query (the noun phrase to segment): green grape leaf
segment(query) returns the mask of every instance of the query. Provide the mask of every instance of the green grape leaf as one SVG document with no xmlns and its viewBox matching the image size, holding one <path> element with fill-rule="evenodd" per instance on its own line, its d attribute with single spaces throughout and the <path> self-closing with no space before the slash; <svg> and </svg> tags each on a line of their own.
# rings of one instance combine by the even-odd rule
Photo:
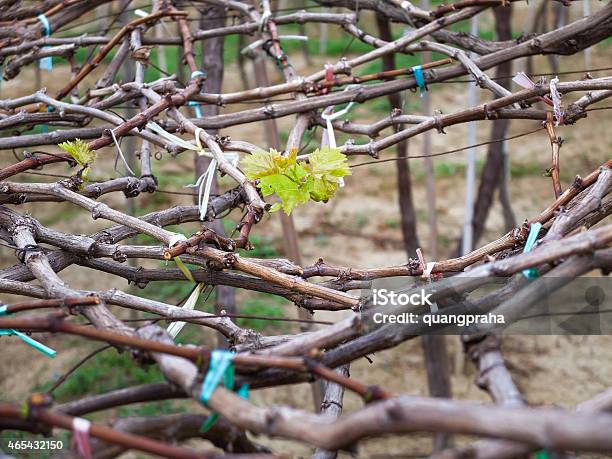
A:
<svg viewBox="0 0 612 459">
<path fill-rule="evenodd" d="M 337 148 L 324 147 L 316 150 L 309 155 L 309 162 L 310 168 L 314 181 L 311 197 L 314 201 L 320 201 L 327 202 L 335 193 L 340 185 L 343 176 L 352 175 L 347 162 L 347 157 Z"/>
<path fill-rule="evenodd" d="M 272 213 L 280 210 L 282 207 L 281 203 L 276 202 L 271 206 L 270 211 Z"/>
<path fill-rule="evenodd" d="M 281 199 L 283 210 L 289 215 L 297 205 L 307 202 L 310 198 L 311 181 L 307 179 L 304 182 L 296 181 L 284 174 L 275 174 L 260 178 L 260 187 L 264 196 L 267 196 L 274 193 Z M 278 206 L 273 209 L 278 211 Z"/>
<path fill-rule="evenodd" d="M 88 181 L 88 175 L 91 169 L 91 166 L 96 158 L 96 152 L 92 150 L 86 142 L 78 138 L 73 141 L 67 141 L 59 144 L 58 147 L 69 153 L 72 157 L 82 168 L 78 175 L 83 182 L 83 183 Z"/>
<path fill-rule="evenodd" d="M 325 148 L 318 149 L 309 155 L 309 161 L 313 174 L 324 177 L 331 176 L 340 178 L 351 174 L 347 161 L 347 157 L 337 148 L 323 147 Z"/>
<path fill-rule="evenodd" d="M 313 178 L 313 188 L 311 192 L 311 199 L 318 202 L 327 202 L 335 193 L 339 185 L 338 181 L 336 180 L 331 181 L 324 178 Z"/>
<path fill-rule="evenodd" d="M 280 172 L 277 162 L 282 157 L 280 153 L 273 149 L 269 151 L 257 151 L 243 158 L 241 164 L 246 176 L 251 180 L 256 180 L 266 176 L 276 174 Z"/>
<path fill-rule="evenodd" d="M 258 151 L 244 158 L 241 165 L 249 179 L 258 181 L 258 185 L 264 197 L 276 194 L 282 202 L 272 205 L 271 212 L 282 209 L 289 215 L 297 205 L 305 203 L 310 200 L 319 201 L 326 201 L 333 196 L 340 185 L 341 178 L 351 174 L 345 155 L 341 153 L 340 149 L 324 148 L 318 149 L 309 156 L 309 163 L 297 162 L 297 149 L 292 149 L 288 155 L 284 156 L 275 150 L 265 151 Z"/>
<path fill-rule="evenodd" d="M 86 142 L 78 138 L 73 141 L 67 141 L 59 144 L 58 147 L 67 152 L 74 158 L 77 163 L 83 167 L 89 166 L 95 161 L 96 157 L 96 153 L 89 146 Z"/>
</svg>

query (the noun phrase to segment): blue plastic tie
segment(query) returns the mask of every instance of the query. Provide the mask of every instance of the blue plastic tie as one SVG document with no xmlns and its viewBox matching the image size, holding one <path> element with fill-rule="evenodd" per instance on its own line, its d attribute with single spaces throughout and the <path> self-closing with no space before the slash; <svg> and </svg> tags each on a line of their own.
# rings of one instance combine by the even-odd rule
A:
<svg viewBox="0 0 612 459">
<path fill-rule="evenodd" d="M 55 357 L 57 352 L 53 349 L 39 342 L 28 336 L 23 333 L 13 329 L 9 329 L 5 330 L 0 330 L 0 336 L 5 335 L 13 335 L 18 337 L 24 342 L 35 349 L 44 354 L 48 357 L 53 358 Z"/>
<path fill-rule="evenodd" d="M 189 106 L 194 107 L 196 118 L 202 118 L 202 113 L 200 105 L 197 101 L 189 101 L 188 104 Z"/>
<path fill-rule="evenodd" d="M 40 14 L 39 13 L 38 18 L 41 22 L 42 23 L 45 30 L 45 34 L 47 37 L 51 35 L 51 27 L 49 22 L 47 18 L 44 14 Z"/>
<path fill-rule="evenodd" d="M 197 77 L 198 76 L 202 76 L 200 77 L 206 78 L 207 76 L 206 72 L 205 72 L 201 70 L 196 70 L 191 73 L 191 79 L 193 79 Z"/>
<path fill-rule="evenodd" d="M 218 420 L 219 414 L 215 412 L 210 415 L 202 425 L 200 429 L 200 432 L 204 433 L 208 431 L 216 422 Z M 236 393 L 242 398 L 248 400 L 249 396 L 249 385 L 245 383 L 240 388 Z"/>
<path fill-rule="evenodd" d="M 246 384 L 243 384 L 237 392 L 238 395 L 242 398 L 248 400 L 249 398 L 249 385 L 245 383 Z"/>
<path fill-rule="evenodd" d="M 48 56 L 50 57 L 45 57 L 40 60 L 39 64 L 39 68 L 50 71 L 53 69 L 53 60 L 52 56 Z M 50 23 L 47 18 L 44 14 L 39 14 L 38 18 L 43 25 L 46 37 L 50 36 L 52 32 Z"/>
<path fill-rule="evenodd" d="M 423 72 L 421 65 L 417 65 L 412 67 L 413 74 L 420 91 L 420 97 L 424 97 L 424 93 L 427 89 L 425 80 Z"/>
<path fill-rule="evenodd" d="M 200 400 L 204 405 L 207 405 L 210 398 L 222 379 L 224 380 L 224 385 L 231 388 L 233 385 L 233 376 L 234 374 L 232 361 L 235 356 L 235 354 L 229 351 L 221 350 L 212 350 L 208 371 L 202 384 Z"/>
<path fill-rule="evenodd" d="M 530 231 L 526 242 L 524 248 L 523 253 L 527 253 L 531 251 L 534 246 L 537 239 L 539 233 L 542 227 L 542 224 L 538 222 L 531 224 Z M 522 272 L 525 277 L 529 279 L 537 278 L 539 275 L 537 269 L 532 267 L 524 270 Z"/>
<path fill-rule="evenodd" d="M 0 316 L 3 316 L 8 314 L 7 312 L 8 306 L 6 305 L 0 305 Z"/>
<path fill-rule="evenodd" d="M 189 101 L 188 105 L 194 107 L 196 118 L 202 118 L 202 113 L 201 108 L 199 103 L 195 101 Z M 199 76 L 206 78 L 207 76 L 206 72 L 205 72 L 201 70 L 196 70 L 191 73 L 191 79 L 193 79 Z"/>
<path fill-rule="evenodd" d="M 225 387 L 231 390 L 234 385 L 234 374 L 233 359 L 236 355 L 231 352 L 223 350 L 213 350 L 211 356 L 208 371 L 203 382 L 200 397 L 200 401 L 207 406 L 211 396 L 220 383 L 222 378 Z M 215 412 L 210 415 L 200 428 L 200 432 L 206 432 L 214 425 L 220 415 Z M 249 388 L 248 384 L 243 384 L 237 392 L 239 396 L 245 399 L 249 399 Z"/>
</svg>

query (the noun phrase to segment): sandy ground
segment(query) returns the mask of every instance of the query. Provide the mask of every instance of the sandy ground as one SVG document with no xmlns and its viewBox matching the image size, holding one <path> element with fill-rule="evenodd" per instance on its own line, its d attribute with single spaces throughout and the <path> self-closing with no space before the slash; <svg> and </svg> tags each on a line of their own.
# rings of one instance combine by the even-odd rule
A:
<svg viewBox="0 0 612 459">
<path fill-rule="evenodd" d="M 337 197 L 327 205 L 311 203 L 296 210 L 294 215 L 304 264 L 310 264 L 322 256 L 328 263 L 354 267 L 374 267 L 402 263 L 407 259 L 401 245 L 394 162 L 357 168 Z M 612 337 L 513 336 L 504 341 L 504 354 L 517 384 L 531 405 L 549 404 L 572 407 L 609 387 L 612 379 Z M 21 400 L 38 384 L 60 374 L 92 348 L 80 340 L 49 337 L 44 341 L 60 350 L 57 359 L 48 360 L 13 339 L 0 338 L 0 400 Z M 550 178 L 540 175 L 550 164 L 550 148 L 546 134 L 542 132 L 508 142 L 512 165 L 537 172 L 513 177 L 509 185 L 513 208 L 518 222 L 535 215 L 552 201 L 553 193 Z M 351 376 L 370 384 L 380 384 L 388 390 L 417 395 L 426 395 L 426 383 L 420 340 L 412 340 L 390 350 L 372 355 L 372 364 L 362 358 L 351 365 Z M 609 157 L 612 136 L 608 131 L 611 119 L 608 111 L 595 111 L 577 125 L 558 128 L 558 132 L 565 140 L 562 150 L 563 183 L 566 187 L 575 174 L 585 175 Z M 460 234 L 463 212 L 464 174 L 461 169 L 453 170 L 464 161 L 464 152 L 434 160 L 451 168 L 451 172 L 438 177 L 436 183 L 437 202 L 435 210 L 440 230 L 440 259 L 448 256 Z M 92 222 L 87 214 L 66 204 L 50 210 L 46 205 L 26 205 L 17 210 L 40 216 L 44 224 L 75 233 L 88 233 L 107 225 L 100 221 Z M 357 457 L 409 457 L 427 452 L 430 447 L 430 438 L 421 434 L 366 441 L 360 444 Z M 449 336 L 453 397 L 488 402 L 488 396 L 475 386 L 473 367 L 464 361 L 457 338 Z M 252 396 L 253 402 L 260 405 L 284 404 L 311 410 L 312 403 L 308 384 L 257 391 Z M 419 235 L 427 255 L 427 211 L 423 162 L 417 159 L 411 162 Z M 432 107 L 448 113 L 466 105 L 465 85 L 450 85 L 446 89 L 437 84 L 432 91 Z M 179 189 L 179 174 L 191 169 L 191 157 L 183 155 L 172 163 L 166 160 L 153 166 L 164 173 L 161 184 L 168 189 Z M 432 134 L 434 152 L 466 145 L 466 127 L 459 126 L 446 129 L 446 135 Z M 224 129 L 223 134 L 264 146 L 265 142 L 261 125 Z M 504 232 L 501 209 L 497 198 L 481 243 L 494 239 Z M 271 236 L 277 246 L 282 247 L 279 217 L 274 214 L 255 228 L 255 234 Z M 274 449 L 296 457 L 309 455 L 310 449 L 296 443 L 257 438 Z M 91 287 L 93 272 L 70 268 L 62 272 L 62 278 L 75 287 Z M 126 288 L 126 281 L 101 273 L 95 273 L 96 289 Z M 2 97 L 26 94 L 30 88 L 2 82 Z M 371 112 L 362 107 L 350 118 L 364 122 L 385 115 Z M 511 124 L 511 135 L 534 129 L 536 122 L 518 121 Z M 583 68 L 583 57 L 561 59 L 561 69 Z M 594 67 L 605 67 L 608 48 L 600 48 L 593 55 Z M 344 412 L 352 412 L 363 405 L 357 397 L 347 393 Z M 225 90 L 239 89 L 235 68 L 230 68 Z M 113 152 L 107 149 L 100 167 L 111 175 Z M 0 267 L 10 266 L 16 261 L 10 251 L 1 250 Z M 490 124 L 478 123 L 478 141 L 488 139 Z M 316 232 L 316 222 L 329 222 L 339 232 Z M 121 209 L 126 207 L 119 196 L 105 196 L 104 201 Z M 152 204 L 151 196 L 140 196 L 134 200 L 137 209 Z M 410 141 L 410 154 L 421 154 L 421 137 Z M 339 320 L 343 314 L 317 313 L 314 318 Z M 280 131 L 288 132 L 294 118 L 279 120 Z M 170 196 L 171 204 L 189 203 L 189 196 Z M 478 149 L 478 160 L 485 160 L 486 146 Z M 345 228 L 360 234 L 352 237 L 341 234 Z M 537 59 L 543 72 L 548 69 L 546 61 Z M 53 171 L 65 174 L 65 166 L 54 166 Z M 290 305 L 285 312 L 289 317 L 296 313 Z M 4 153 L 0 164 L 12 162 Z M 376 241 L 382 237 L 391 243 L 382 245 Z M 3 301 L 15 301 L 14 297 L 3 295 Z M 408 94 L 412 101 L 418 101 L 418 95 Z M 324 61 L 315 58 L 316 67 Z M 382 156 L 394 156 L 392 150 Z M 215 339 L 211 332 L 206 341 Z M 33 180 L 49 178 L 31 176 Z M 576 97 L 567 96 L 568 103 Z"/>
</svg>

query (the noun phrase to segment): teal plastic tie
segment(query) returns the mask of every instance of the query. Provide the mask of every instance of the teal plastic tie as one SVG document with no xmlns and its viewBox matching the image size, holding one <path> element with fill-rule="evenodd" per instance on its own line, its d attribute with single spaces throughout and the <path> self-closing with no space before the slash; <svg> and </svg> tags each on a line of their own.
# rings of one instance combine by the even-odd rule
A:
<svg viewBox="0 0 612 459">
<path fill-rule="evenodd" d="M 202 118 L 202 113 L 201 108 L 199 103 L 195 101 L 189 101 L 188 105 L 194 107 L 196 118 Z M 205 72 L 201 70 L 196 70 L 191 73 L 191 79 L 193 79 L 199 76 L 206 78 L 207 76 L 206 72 Z"/>
<path fill-rule="evenodd" d="M 51 56 L 40 59 L 39 66 L 41 69 L 51 71 L 53 68 L 53 60 L 52 56 Z M 52 32 L 50 23 L 47 18 L 44 14 L 39 14 L 38 18 L 43 25 L 46 37 L 50 36 Z"/>
<path fill-rule="evenodd" d="M 200 105 L 197 101 L 189 101 L 188 105 L 194 107 L 196 118 L 202 118 L 202 113 Z"/>
<path fill-rule="evenodd" d="M 51 35 L 51 28 L 50 24 L 48 20 L 44 14 L 40 14 L 39 13 L 38 18 L 41 22 L 42 23 L 45 30 L 45 36 L 47 36 L 47 37 Z"/>
<path fill-rule="evenodd" d="M 249 385 L 245 383 L 245 384 L 242 385 L 238 391 L 237 394 L 244 399 L 248 400 L 249 396 Z"/>
<path fill-rule="evenodd" d="M 424 93 L 427 89 L 425 80 L 423 72 L 421 65 L 417 65 L 412 67 L 413 74 L 420 91 L 420 97 L 422 98 L 424 94 Z"/>
<path fill-rule="evenodd" d="M 8 306 L 6 305 L 0 305 L 0 316 L 3 316 L 8 314 L 7 310 L 8 308 Z"/>
<path fill-rule="evenodd" d="M 526 242 L 524 248 L 523 253 L 528 253 L 533 249 L 539 233 L 542 227 L 541 223 L 537 222 L 532 224 L 531 225 L 529 234 Z M 539 277 L 539 273 L 536 268 L 529 268 L 522 271 L 523 274 L 526 278 L 531 279 Z"/>
<path fill-rule="evenodd" d="M 223 378 L 225 387 L 233 387 L 233 382 L 234 370 L 232 361 L 235 355 L 235 354 L 229 351 L 221 350 L 212 350 L 208 371 L 204 379 L 201 390 L 200 401 L 207 406 L 210 398 Z"/>
<path fill-rule="evenodd" d="M 540 450 L 535 453 L 535 459 L 549 459 L 550 457 L 549 452 L 546 450 Z"/>
<path fill-rule="evenodd" d="M 211 429 L 214 424 L 215 424 L 219 417 L 219 413 L 212 413 L 206 420 L 200 428 L 200 432 L 205 433 Z M 236 393 L 242 398 L 248 400 L 249 396 L 249 385 L 244 383 Z"/>
<path fill-rule="evenodd" d="M 18 337 L 24 342 L 35 349 L 44 354 L 49 358 L 53 358 L 56 356 L 57 352 L 53 349 L 39 342 L 28 336 L 23 333 L 13 329 L 9 329 L 7 330 L 0 330 L 0 335 L 13 335 Z"/>
<path fill-rule="evenodd" d="M 200 400 L 206 407 L 214 391 L 223 379 L 224 387 L 231 390 L 234 385 L 234 372 L 233 359 L 236 355 L 231 352 L 223 350 L 214 350 L 212 352 L 208 370 L 203 382 L 200 396 Z M 219 414 L 215 412 L 210 415 L 200 428 L 200 432 L 207 432 L 218 420 Z M 248 384 L 243 384 L 237 392 L 239 396 L 245 399 L 249 399 L 249 388 Z"/>
<path fill-rule="evenodd" d="M 193 79 L 199 76 L 206 78 L 207 76 L 206 72 L 205 72 L 201 70 L 196 70 L 191 73 L 191 79 Z"/>
</svg>

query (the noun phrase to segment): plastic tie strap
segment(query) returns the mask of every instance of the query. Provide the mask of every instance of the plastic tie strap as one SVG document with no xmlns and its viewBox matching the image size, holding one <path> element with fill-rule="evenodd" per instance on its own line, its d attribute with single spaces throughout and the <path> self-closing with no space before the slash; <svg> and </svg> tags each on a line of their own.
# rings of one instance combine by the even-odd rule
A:
<svg viewBox="0 0 612 459">
<path fill-rule="evenodd" d="M 324 66 L 325 77 L 325 81 L 330 83 L 333 82 L 334 78 L 334 68 L 332 64 L 328 63 L 327 62 Z M 325 87 L 321 92 L 322 94 L 326 94 L 331 90 L 331 86 L 327 87 Z"/>
<path fill-rule="evenodd" d="M 191 310 L 195 309 L 196 304 L 205 285 L 204 283 L 197 283 L 188 267 L 184 263 L 178 256 L 173 258 L 178 268 L 180 269 L 187 279 L 197 285 L 188 298 L 182 307 L 184 309 Z M 178 322 L 174 322 L 167 327 L 167 332 L 174 340 L 187 323 L 180 321 Z M 187 239 L 185 236 L 179 233 L 175 233 L 169 240 L 169 248 L 173 247 L 177 243 L 186 241 Z"/>
<path fill-rule="evenodd" d="M 199 76 L 205 78 L 207 77 L 207 75 L 205 71 L 201 70 L 196 70 L 192 72 L 190 77 L 193 79 Z"/>
<path fill-rule="evenodd" d="M 206 407 L 213 393 L 223 379 L 225 388 L 233 388 L 234 374 L 233 360 L 236 355 L 232 352 L 224 350 L 212 350 L 208 370 L 201 387 L 200 400 Z"/>
<path fill-rule="evenodd" d="M 431 279 L 431 274 L 436 263 L 435 262 L 431 262 L 427 263 L 425 262 L 423 254 L 421 248 L 417 248 L 416 251 L 421 267 L 422 271 L 422 277 L 427 279 Z"/>
<path fill-rule="evenodd" d="M 186 278 L 188 280 L 195 283 L 195 280 L 190 270 L 189 269 L 179 257 L 175 257 L 174 260 L 177 265 L 177 266 L 182 272 Z"/>
<path fill-rule="evenodd" d="M 181 138 L 170 133 L 165 130 L 155 122 L 147 122 L 147 128 L 154 132 L 158 134 L 162 137 L 169 142 L 186 150 L 200 151 L 200 147 L 194 143 L 189 142 Z M 212 157 L 211 153 L 206 153 L 202 151 L 201 155 Z"/>
<path fill-rule="evenodd" d="M 4 335 L 7 336 L 12 335 L 16 336 L 22 340 L 22 341 L 45 355 L 50 358 L 54 358 L 56 356 L 57 352 L 53 349 L 37 341 L 25 334 L 17 330 L 11 329 L 7 329 L 5 330 L 0 330 L 0 336 Z"/>
<path fill-rule="evenodd" d="M 245 55 L 263 45 L 267 40 L 261 39 L 255 41 L 242 49 L 241 54 Z M 307 41 L 310 39 L 306 36 L 298 35 L 281 35 L 277 38 L 280 40 L 285 40 L 283 41 L 290 40 Z"/>
<path fill-rule="evenodd" d="M 321 116 L 326 122 L 326 130 L 328 141 L 330 148 L 337 148 L 334 130 L 333 128 L 332 121 L 346 114 L 352 108 L 355 103 L 354 101 L 350 101 L 348 105 L 343 109 L 337 112 L 333 113 L 325 113 L 329 107 L 324 110 Z M 348 85 L 344 90 L 344 91 L 358 87 L 360 85 Z"/>
<path fill-rule="evenodd" d="M 224 387 L 231 390 L 234 384 L 234 372 L 233 361 L 235 354 L 229 351 L 221 350 L 212 350 L 208 371 L 202 385 L 200 399 L 205 406 L 208 406 L 208 402 L 214 391 L 223 379 L 224 383 Z M 215 423 L 219 417 L 218 413 L 211 413 L 200 429 L 200 432 L 207 432 Z M 237 392 L 239 396 L 245 399 L 249 399 L 249 385 L 243 384 Z"/>
<path fill-rule="evenodd" d="M 424 95 L 424 93 L 427 89 L 427 88 L 423 72 L 421 65 L 417 65 L 412 67 L 413 74 L 418 87 L 419 87 L 420 93 L 420 94 L 421 99 Z"/>
<path fill-rule="evenodd" d="M 202 425 L 200 429 L 200 432 L 204 433 L 208 431 L 216 422 L 219 416 L 219 413 L 211 413 L 211 414 Z M 249 385 L 245 383 L 238 389 L 237 394 L 242 398 L 248 400 L 249 396 Z"/>
<path fill-rule="evenodd" d="M 178 256 L 173 258 L 173 259 L 179 268 L 183 273 L 188 280 L 195 283 L 195 280 L 192 275 L 190 271 L 187 267 Z M 168 244 L 169 248 L 171 248 L 178 243 L 187 241 L 187 238 L 183 235 L 179 233 L 175 233 L 174 235 L 169 238 L 169 242 Z"/>
<path fill-rule="evenodd" d="M 204 283 L 198 283 L 182 307 L 182 309 L 187 310 L 193 310 L 205 285 Z M 172 337 L 173 341 L 175 339 L 183 328 L 187 322 L 180 321 L 176 321 L 169 325 L 167 329 L 168 334 Z M 186 268 L 188 272 L 190 271 Z"/>
<path fill-rule="evenodd" d="M 6 305 L 0 305 L 0 316 L 3 316 L 8 314 L 7 310 L 8 308 L 8 306 Z"/>
<path fill-rule="evenodd" d="M 51 26 L 47 18 L 44 14 L 37 15 L 37 17 L 42 24 L 44 29 L 45 35 L 47 38 L 52 34 Z M 51 56 L 40 59 L 39 64 L 39 68 L 45 70 L 51 71 L 53 68 L 53 57 Z"/>
<path fill-rule="evenodd" d="M 217 166 L 217 162 L 213 157 L 206 171 L 202 174 L 200 176 L 197 181 L 193 184 L 186 185 L 187 188 L 198 188 L 198 197 L 199 219 L 204 222 L 206 216 L 211 189 Z"/>
<path fill-rule="evenodd" d="M 130 167 L 124 155 L 119 143 L 113 130 L 111 128 L 110 133 L 111 135 L 118 152 L 118 157 L 120 157 L 124 165 L 127 170 L 132 176 L 136 175 L 132 169 Z M 118 158 L 116 158 L 114 167 L 116 172 L 117 170 L 117 160 Z"/>
<path fill-rule="evenodd" d="M 333 112 L 335 106 L 328 107 L 323 110 L 321 116 L 326 122 L 326 128 L 323 134 L 323 138 L 327 138 L 327 142 L 330 148 L 337 148 L 337 145 L 333 126 L 332 121 L 348 113 L 355 103 L 354 101 L 350 101 L 348 105 L 343 109 L 337 112 Z M 338 177 L 338 183 L 341 188 L 345 185 L 343 177 Z M 348 85 L 344 90 L 344 91 L 358 87 L 360 85 Z M 330 113 L 326 113 L 329 111 Z"/>
<path fill-rule="evenodd" d="M 555 126 L 560 126 L 558 125 L 564 124 L 564 117 L 562 108 L 561 103 L 561 97 L 562 97 L 557 88 L 557 84 L 559 83 L 559 79 L 556 76 L 550 80 L 549 87 L 551 97 L 553 104 L 553 112 L 555 116 Z"/>
<path fill-rule="evenodd" d="M 512 79 L 513 82 L 522 87 L 526 89 L 534 89 L 538 86 L 523 72 L 518 72 Z M 553 102 L 550 98 L 546 96 L 542 96 L 541 98 L 544 102 L 550 106 L 553 106 Z"/>
<path fill-rule="evenodd" d="M 187 188 L 198 188 L 198 199 L 199 217 L 201 221 L 205 220 L 211 190 L 217 167 L 217 162 L 215 158 L 212 158 L 206 171 L 202 173 L 195 183 L 193 184 L 186 185 Z M 201 128 L 196 128 L 195 133 L 195 139 L 198 150 L 198 154 L 202 155 L 204 151 L 200 137 Z"/>
<path fill-rule="evenodd" d="M 197 101 L 190 101 L 189 100 L 188 105 L 194 108 L 194 110 L 195 114 L 198 119 L 202 118 L 202 113 L 200 105 Z"/>
<path fill-rule="evenodd" d="M 528 253 L 533 249 L 539 233 L 542 227 L 541 223 L 537 222 L 532 224 L 531 225 L 529 234 L 526 242 L 524 248 L 523 253 Z M 539 273 L 535 267 L 534 267 L 523 270 L 522 272 L 525 277 L 531 279 L 539 277 Z"/>
<path fill-rule="evenodd" d="M 92 459 L 92 452 L 90 442 L 90 433 L 91 423 L 89 420 L 75 417 L 72 423 L 73 430 L 72 445 L 84 459 Z"/>
<path fill-rule="evenodd" d="M 422 251 L 420 247 L 416 249 L 416 253 L 422 270 L 422 274 L 421 277 L 427 280 L 430 284 L 432 275 L 431 274 L 434 267 L 436 263 L 432 262 L 426 263 Z M 436 302 L 433 302 L 430 308 L 430 312 L 434 313 L 438 311 L 438 307 Z"/>
<path fill-rule="evenodd" d="M 188 105 L 194 108 L 195 114 L 198 119 L 202 118 L 202 113 L 200 105 L 201 104 L 196 101 L 189 101 Z M 192 80 L 198 77 L 207 78 L 207 75 L 205 71 L 201 70 L 195 70 L 190 74 L 190 79 Z"/>
</svg>

